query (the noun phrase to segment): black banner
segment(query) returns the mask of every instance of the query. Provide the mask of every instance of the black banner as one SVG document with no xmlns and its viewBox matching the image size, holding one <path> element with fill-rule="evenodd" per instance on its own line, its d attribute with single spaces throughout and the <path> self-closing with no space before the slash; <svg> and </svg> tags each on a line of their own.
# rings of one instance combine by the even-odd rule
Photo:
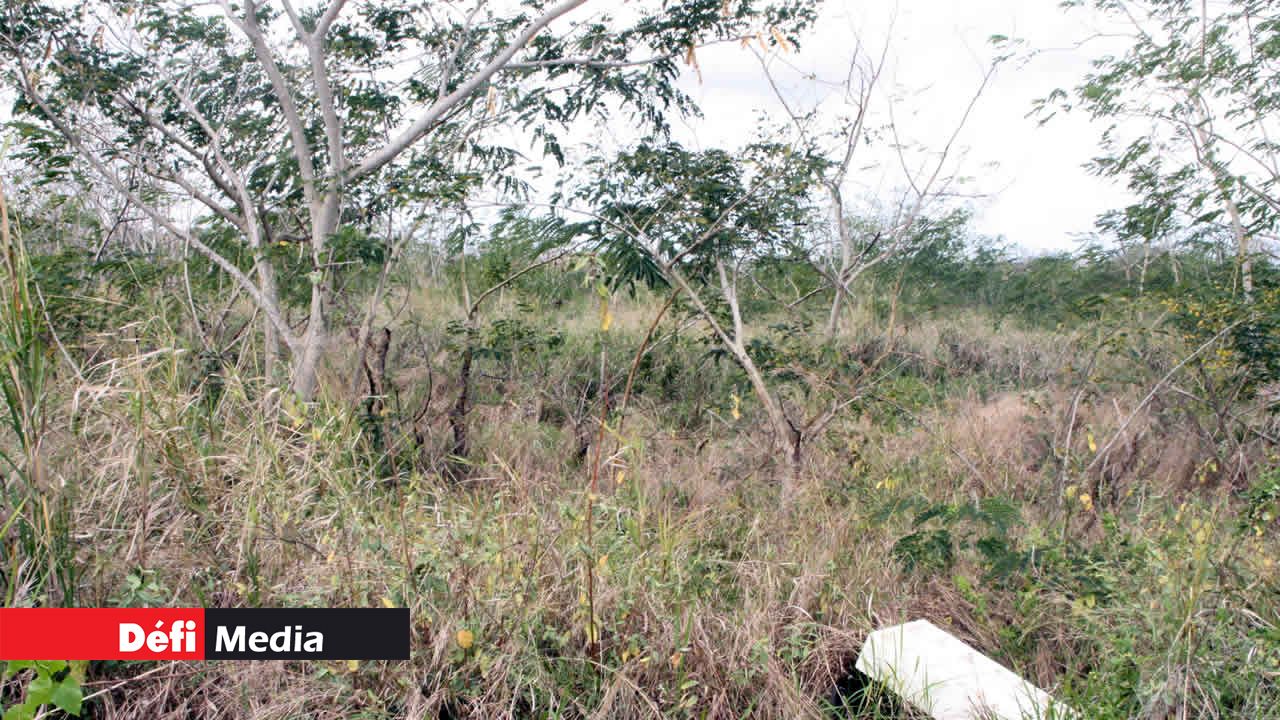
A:
<svg viewBox="0 0 1280 720">
<path fill-rule="evenodd" d="M 410 656 L 410 616 L 408 608 L 339 608 L 269 609 L 247 608 L 221 609 L 207 608 L 204 612 L 204 658 L 209 659 L 324 659 L 347 660 L 407 660 Z"/>
</svg>

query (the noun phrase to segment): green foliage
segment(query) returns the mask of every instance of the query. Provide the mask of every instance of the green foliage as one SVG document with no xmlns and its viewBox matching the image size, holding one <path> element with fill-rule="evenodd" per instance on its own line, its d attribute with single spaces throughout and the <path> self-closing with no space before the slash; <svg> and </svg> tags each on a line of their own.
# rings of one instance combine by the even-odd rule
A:
<svg viewBox="0 0 1280 720">
<path fill-rule="evenodd" d="M 488 359 L 510 368 L 544 349 L 553 350 L 563 344 L 563 337 L 559 332 L 535 323 L 523 317 L 497 317 L 475 331 L 469 332 L 465 324 L 458 321 L 451 321 L 446 327 L 446 332 L 451 342 L 450 347 L 457 350 L 469 343 L 477 359 Z"/>
<path fill-rule="evenodd" d="M 1078 707 L 1089 706 L 1097 718 L 1128 718 L 1151 706 L 1180 706 L 1190 714 L 1218 713 L 1224 716 L 1267 716 L 1265 695 L 1276 688 L 1267 677 L 1280 662 L 1280 648 L 1268 624 L 1255 625 L 1244 605 L 1254 605 L 1227 587 L 1230 577 L 1252 576 L 1265 563 L 1237 550 L 1245 546 L 1234 525 L 1214 522 L 1215 509 L 1199 501 L 1161 516 L 1159 522 L 1139 531 L 1123 529 L 1120 518 L 1106 518 L 1103 539 L 1088 549 L 1068 546 L 1044 555 L 1043 583 L 1069 596 L 1072 623 L 1092 639 L 1067 676 L 1062 698 Z M 1181 672 L 1191 672 L 1204 694 L 1185 693 Z M 1158 670 L 1169 657 L 1181 657 L 1184 669 L 1171 672 Z M 1258 575 L 1259 583 L 1272 583 Z"/>
<path fill-rule="evenodd" d="M 1101 137 L 1102 153 L 1092 164 L 1097 173 L 1126 179 L 1137 202 L 1102 216 L 1098 226 L 1115 235 L 1121 244 L 1150 253 L 1151 244 L 1213 228 L 1235 239 L 1240 279 L 1247 283 L 1248 264 L 1253 261 L 1250 237 L 1274 233 L 1280 223 L 1274 168 L 1279 148 L 1270 138 L 1267 124 L 1280 104 L 1280 97 L 1273 91 L 1280 79 L 1274 51 L 1280 40 L 1280 16 L 1274 3 L 1263 0 L 1238 0 L 1210 5 L 1187 0 L 1144 0 L 1131 5 L 1097 0 L 1089 4 L 1120 22 L 1132 26 L 1132 44 L 1124 53 L 1101 58 L 1074 93 L 1080 104 L 1092 117 L 1109 121 L 1140 118 L 1149 122 L 1112 124 Z M 1073 108 L 1069 94 L 1059 89 L 1039 104 L 1049 118 L 1053 107 Z"/>
<path fill-rule="evenodd" d="M 145 200 L 158 203 L 172 192 L 210 208 L 212 217 L 244 213 L 233 178 L 243 178 L 265 240 L 310 238 L 311 226 L 289 210 L 308 203 L 303 157 L 315 166 L 318 181 L 344 174 L 337 212 L 339 231 L 324 249 L 346 257 L 301 258 L 327 266 L 384 252 L 381 242 L 368 242 L 392 213 L 423 213 L 426 206 L 455 206 L 485 184 L 517 198 L 528 192 L 527 177 L 518 148 L 487 142 L 474 130 L 498 113 L 552 158 L 563 164 L 561 134 L 577 120 L 628 113 L 645 132 L 664 133 L 670 114 L 695 114 L 693 101 L 679 89 L 680 60 L 702 43 L 736 38 L 768 28 L 767 43 L 791 45 L 817 15 L 811 0 L 688 0 L 573 24 L 559 23 L 540 31 L 500 73 L 484 71 L 548 7 L 543 3 L 469 15 L 439 13 L 432 2 L 412 2 L 391 8 L 369 3 L 346 6 L 321 39 L 328 94 L 334 99 L 342 158 L 309 147 L 331 142 L 318 82 L 293 83 L 312 72 L 304 53 L 262 49 L 274 58 L 265 64 L 251 38 L 257 27 L 270 44 L 280 38 L 317 31 L 321 9 L 303 6 L 296 17 L 261 4 L 250 19 L 228 6 L 229 18 L 212 16 L 185 3 L 139 0 L 127 3 L 64 5 L 20 2 L 0 16 L 0 33 L 6 37 L 0 68 L 20 90 L 14 107 L 24 158 L 45 172 L 46 181 L 69 179 L 73 153 L 97 155 L 108 166 L 129 165 L 134 157 L 154 160 L 145 174 L 156 181 L 133 188 Z M 437 101 L 461 89 L 470 78 L 479 78 L 450 110 L 379 171 L 351 172 L 361 161 L 389 148 L 386 129 L 406 126 Z M 75 135 L 67 123 L 90 112 L 103 129 L 92 138 Z M 293 114 L 306 129 L 280 142 Z M 104 34 L 139 37 L 139 42 L 121 44 L 104 41 Z M 407 77 L 389 78 L 388 67 L 414 67 Z M 229 240 L 245 244 L 247 229 L 241 221 Z M 281 98 L 281 83 L 298 96 Z M 184 77 L 185 96 L 171 80 Z M 300 279 L 317 268 L 304 267 Z"/>
<path fill-rule="evenodd" d="M 920 571 L 940 572 L 949 570 L 953 565 L 959 550 L 972 549 L 978 551 L 987 568 L 990 579 L 1002 579 L 1022 568 L 1023 556 L 1015 551 L 1009 531 L 1022 523 L 1020 512 L 1015 505 L 1002 498 L 986 498 L 975 504 L 928 503 L 922 500 L 896 501 L 886 506 L 878 515 L 886 519 L 892 514 L 913 508 L 918 509 L 912 521 L 914 531 L 898 539 L 892 549 L 893 555 L 907 572 Z"/>
<path fill-rule="evenodd" d="M 944 528 L 929 530 L 922 530 L 911 533 L 898 539 L 893 548 L 894 557 L 900 562 L 905 570 L 909 572 L 919 569 L 923 570 L 944 571 L 950 568 L 954 562 L 954 542 L 950 531 Z"/>
<path fill-rule="evenodd" d="M 970 228 L 971 218 L 966 210 L 955 210 L 941 217 L 922 217 L 906 241 L 903 251 L 872 267 L 861 280 L 877 318 L 886 319 L 894 312 L 906 319 L 946 313 L 949 309 L 981 307 L 990 311 L 997 324 L 1008 320 L 1039 327 L 1054 327 L 1098 319 L 1110 298 L 1138 296 L 1138 283 L 1124 271 L 1122 249 L 1087 246 L 1075 253 L 1063 252 L 1030 257 L 1016 257 L 1000 240 L 975 235 Z M 874 230 L 858 234 L 869 238 L 856 250 L 863 253 L 875 237 Z M 1169 275 L 1162 264 L 1151 275 Z"/>
<path fill-rule="evenodd" d="M 3 293 L 3 302 L 0 306 L 0 362 L 4 363 L 0 376 L 0 392 L 5 400 L 4 426 L 18 442 L 22 455 L 14 458 L 0 449 L 0 457 L 11 471 L 25 475 L 28 482 L 40 482 L 39 444 L 45 429 L 45 396 L 53 375 L 54 363 L 48 330 L 32 279 L 32 270 L 26 251 L 19 238 L 11 234 L 7 210 L 3 205 L 4 198 L 0 195 L 0 231 L 3 237 L 0 289 Z"/>
<path fill-rule="evenodd" d="M 589 258 L 575 252 L 586 228 L 585 223 L 571 223 L 555 215 L 538 216 L 507 208 L 492 226 L 488 236 L 478 249 L 478 282 L 474 285 L 481 290 L 501 285 L 519 294 L 524 301 L 555 305 L 562 304 L 579 293 L 585 282 L 589 281 Z"/>
<path fill-rule="evenodd" d="M 74 599 L 77 569 L 67 521 L 68 494 L 53 490 L 44 463 L 44 442 L 49 429 L 48 395 L 55 376 L 54 348 L 22 235 L 12 228 L 4 195 L 0 192 L 0 393 L 5 399 L 2 427 L 8 437 L 0 447 L 0 456 L 6 476 L 17 481 L 0 484 L 0 498 L 9 512 L 2 528 L 14 528 L 18 542 L 0 544 L 0 579 L 13 578 L 21 558 L 43 558 L 33 569 L 28 593 L 35 598 L 56 598 L 55 586 L 61 591 L 63 603 Z M 4 603 L 12 604 L 19 589 L 16 584 L 6 583 Z"/>
<path fill-rule="evenodd" d="M 86 662 L 48 661 L 22 661 L 10 660 L 1 679 L 7 680 L 27 670 L 32 671 L 31 678 L 27 685 L 25 699 L 4 709 L 3 720 L 32 720 L 43 706 L 51 705 L 73 716 L 79 717 L 83 700 L 81 685 L 83 680 Z"/>
<path fill-rule="evenodd" d="M 971 215 L 966 210 L 954 210 L 940 217 L 921 217 L 903 244 L 902 251 L 891 256 L 871 268 L 865 275 L 887 290 L 877 298 L 876 311 L 884 317 L 894 299 L 914 312 L 930 312 L 953 305 L 991 304 L 996 300 L 993 295 L 1001 287 L 998 263 L 1007 264 L 1011 259 L 1002 248 L 985 238 L 973 237 L 970 229 Z M 876 230 L 871 223 L 853 220 L 856 228 L 866 224 L 855 235 L 864 239 L 855 249 L 855 253 L 867 253 L 875 249 Z M 890 288 L 897 288 L 897 292 L 886 292 Z"/>
<path fill-rule="evenodd" d="M 1274 530 L 1280 520 L 1280 465 L 1273 465 L 1264 471 L 1242 496 L 1246 504 L 1240 520 L 1242 528 L 1260 536 L 1270 529 Z"/>
<path fill-rule="evenodd" d="M 1238 381 L 1246 396 L 1251 396 L 1259 387 L 1280 380 L 1280 283 L 1269 265 L 1260 265 L 1255 295 L 1250 302 L 1244 302 L 1236 289 L 1218 283 L 1202 285 L 1165 298 L 1163 304 L 1173 316 L 1174 325 L 1186 340 L 1197 345 L 1222 337 L 1211 356 L 1204 364 L 1208 369 L 1227 374 L 1234 381 Z"/>
<path fill-rule="evenodd" d="M 148 318 L 148 307 L 154 305 L 155 291 L 181 272 L 181 268 L 168 261 L 133 253 L 114 253 L 96 260 L 89 250 L 69 247 L 57 252 L 34 252 L 29 259 L 33 282 L 41 288 L 45 308 L 51 317 L 58 318 L 58 333 L 66 344 L 75 344 L 95 334 L 112 330 L 121 323 Z"/>
<path fill-rule="evenodd" d="M 164 585 L 154 569 L 136 568 L 124 576 L 124 583 L 113 600 L 114 605 L 118 607 L 164 607 L 173 595 Z"/>
<path fill-rule="evenodd" d="M 722 150 L 690 151 L 676 144 L 658 145 L 646 143 L 611 160 L 593 159 L 594 180 L 578 189 L 575 195 L 597 209 L 599 219 L 589 226 L 611 275 L 610 285 L 634 288 L 639 283 L 651 288 L 668 285 L 667 268 L 672 266 L 698 284 L 714 282 L 715 263 L 732 263 L 784 256 L 794 251 L 811 210 L 805 198 L 825 161 L 813 156 L 801 155 L 782 145 L 756 143 L 736 156 Z"/>
</svg>

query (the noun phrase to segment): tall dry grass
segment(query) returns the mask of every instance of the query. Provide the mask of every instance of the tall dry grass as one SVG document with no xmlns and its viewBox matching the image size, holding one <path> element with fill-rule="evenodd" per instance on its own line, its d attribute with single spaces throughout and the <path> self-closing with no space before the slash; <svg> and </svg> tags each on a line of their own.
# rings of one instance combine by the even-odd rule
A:
<svg viewBox="0 0 1280 720">
<path fill-rule="evenodd" d="M 1078 375 L 1088 340 L 1026 330 L 995 332 L 979 315 L 912 327 L 887 338 L 854 331 L 840 341 L 855 350 L 871 342 L 892 343 L 893 363 L 810 450 L 794 497 L 782 503 L 779 482 L 788 469 L 773 456 L 751 403 L 733 417 L 733 370 L 707 361 L 696 342 L 660 342 L 654 376 L 633 405 L 624 432 L 577 461 L 574 421 L 549 421 L 548 403 L 590 419 L 600 406 L 569 381 L 596 373 L 601 347 L 623 368 L 645 325 L 643 305 L 619 308 L 619 321 L 601 346 L 599 324 L 566 307 L 563 348 L 520 365 L 544 381 L 524 385 L 493 371 L 474 414 L 475 448 L 465 481 L 448 481 L 426 448 L 391 467 L 370 443 L 358 400 L 336 381 L 320 401 L 305 405 L 232 365 L 210 377 L 183 338 L 184 317 L 160 309 L 151 320 L 87 339 L 100 358 L 75 372 L 61 365 L 49 382 L 42 453 L 46 483 L 31 497 L 64 503 L 72 588 L 32 569 L 45 560 L 19 542 L 15 522 L 5 527 L 5 597 L 15 605 L 407 606 L 415 624 L 410 662 L 94 663 L 86 683 L 92 716 L 162 718 L 757 717 L 761 718 L 884 717 L 911 713 L 884 698 L 855 696 L 850 672 L 861 641 L 872 628 L 927 617 L 1097 717 L 1268 717 L 1278 713 L 1276 524 L 1239 529 L 1243 503 L 1219 448 L 1203 445 L 1172 404 L 1140 408 L 1107 459 L 1088 469 L 1083 464 L 1138 405 L 1142 382 L 1103 384 Z M 414 334 L 398 333 L 391 382 L 408 414 L 420 406 L 427 376 L 445 407 L 452 361 L 439 311 Z M 903 537 L 949 518 L 919 519 L 923 506 L 951 507 L 954 559 L 948 566 L 905 568 L 898 551 Z M 976 544 L 985 526 L 958 511 L 995 498 L 1012 505 L 1018 516 L 1006 539 L 1017 567 L 997 573 Z M 1274 459 L 1275 447 L 1254 436 L 1243 449 L 1255 477 Z M 13 504 L 13 477 L 6 478 L 5 517 L 32 511 Z"/>
</svg>

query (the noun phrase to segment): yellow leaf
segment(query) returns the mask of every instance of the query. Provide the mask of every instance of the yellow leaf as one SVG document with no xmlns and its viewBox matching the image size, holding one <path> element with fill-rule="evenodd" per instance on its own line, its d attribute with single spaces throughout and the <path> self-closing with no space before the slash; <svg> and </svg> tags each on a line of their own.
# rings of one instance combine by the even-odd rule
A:
<svg viewBox="0 0 1280 720">
<path fill-rule="evenodd" d="M 740 407 L 740 398 L 736 392 L 732 395 L 732 401 L 733 403 L 731 411 L 731 415 L 734 420 L 738 420 L 741 416 Z"/>
<path fill-rule="evenodd" d="M 613 311 L 609 309 L 609 300 L 607 296 L 600 299 L 600 332 L 609 332 L 609 328 L 613 327 Z"/>
<path fill-rule="evenodd" d="M 1090 451 L 1096 453 L 1097 451 L 1097 446 L 1094 437 L 1091 432 L 1087 434 L 1087 440 Z"/>
<path fill-rule="evenodd" d="M 770 31 L 772 36 L 784 53 L 785 52 L 790 52 L 791 46 L 789 42 L 776 27 L 770 26 Z"/>
<path fill-rule="evenodd" d="M 392 609 L 397 606 L 385 595 L 380 599 L 382 603 L 385 608 Z"/>
<path fill-rule="evenodd" d="M 346 663 L 347 670 L 349 673 L 353 673 L 357 672 L 359 665 L 358 660 L 347 660 Z"/>
<path fill-rule="evenodd" d="M 686 52 L 685 59 L 685 64 L 692 66 L 697 74 L 699 83 L 702 84 L 702 75 L 696 55 L 694 46 L 690 45 Z"/>
<path fill-rule="evenodd" d="M 474 635 L 471 630 L 463 629 L 457 632 L 455 639 L 459 647 L 465 650 L 470 649 L 474 643 Z"/>
</svg>

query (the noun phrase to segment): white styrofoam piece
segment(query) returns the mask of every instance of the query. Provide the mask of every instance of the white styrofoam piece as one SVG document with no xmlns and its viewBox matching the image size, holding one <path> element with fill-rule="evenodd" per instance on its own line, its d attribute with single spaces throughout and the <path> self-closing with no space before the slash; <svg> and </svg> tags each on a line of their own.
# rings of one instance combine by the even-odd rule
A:
<svg viewBox="0 0 1280 720">
<path fill-rule="evenodd" d="M 952 635 L 924 619 L 874 631 L 868 636 L 856 663 L 858 670 L 897 693 L 900 697 L 937 720 L 1027 720 L 1041 720 L 1069 718 L 1075 716 L 1046 693 Z"/>
</svg>

